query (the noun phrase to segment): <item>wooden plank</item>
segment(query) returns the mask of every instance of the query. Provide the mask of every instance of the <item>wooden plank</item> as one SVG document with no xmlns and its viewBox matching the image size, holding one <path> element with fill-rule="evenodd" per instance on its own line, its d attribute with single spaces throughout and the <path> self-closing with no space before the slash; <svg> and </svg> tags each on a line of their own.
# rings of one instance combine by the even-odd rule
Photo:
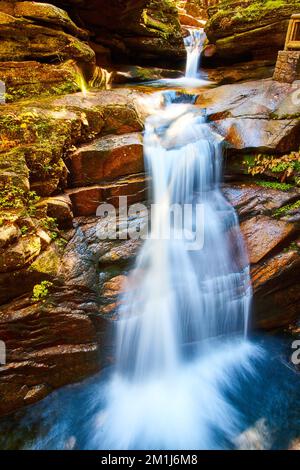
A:
<svg viewBox="0 0 300 470">
<path fill-rule="evenodd" d="M 294 23 L 291 19 L 288 26 L 287 37 L 286 35 L 285 50 L 289 49 L 288 48 L 288 43 L 289 43 L 291 39 L 291 35 L 293 27 L 293 23 Z"/>
<path fill-rule="evenodd" d="M 290 41 L 287 45 L 286 51 L 287 50 L 300 50 L 300 41 Z"/>
</svg>

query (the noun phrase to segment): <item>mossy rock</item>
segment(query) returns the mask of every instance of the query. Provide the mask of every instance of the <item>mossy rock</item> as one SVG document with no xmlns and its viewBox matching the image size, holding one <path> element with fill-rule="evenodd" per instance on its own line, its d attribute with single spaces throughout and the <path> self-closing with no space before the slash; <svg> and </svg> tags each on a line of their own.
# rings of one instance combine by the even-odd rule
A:
<svg viewBox="0 0 300 470">
<path fill-rule="evenodd" d="M 235 59 L 243 57 L 256 58 L 262 57 L 276 59 L 278 50 L 282 49 L 284 46 L 288 23 L 290 16 L 295 13 L 300 13 L 300 0 L 257 0 L 253 1 L 247 0 L 243 1 L 223 0 L 210 18 L 206 26 L 206 32 L 210 43 L 216 44 L 216 55 L 224 59 Z"/>
</svg>

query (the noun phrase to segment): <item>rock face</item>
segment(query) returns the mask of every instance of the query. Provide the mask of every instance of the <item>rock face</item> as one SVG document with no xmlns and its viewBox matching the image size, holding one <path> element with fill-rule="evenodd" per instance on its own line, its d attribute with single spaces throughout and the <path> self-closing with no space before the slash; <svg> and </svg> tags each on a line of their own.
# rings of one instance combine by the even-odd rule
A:
<svg viewBox="0 0 300 470">
<path fill-rule="evenodd" d="M 210 18 L 206 26 L 206 31 L 210 44 L 215 44 L 215 58 L 232 61 L 239 60 L 242 58 L 250 60 L 271 58 L 275 63 L 277 56 L 277 51 L 283 49 L 288 25 L 288 21 L 291 15 L 295 13 L 300 13 L 300 4 L 299 0 L 274 0 L 270 1 L 258 0 L 224 0 L 219 3 L 218 8 L 209 10 Z"/>
<path fill-rule="evenodd" d="M 271 189 L 251 183 L 240 184 L 236 183 L 224 187 L 225 195 L 237 210 L 241 220 L 241 228 L 248 250 L 251 263 L 251 270 L 254 293 L 254 311 L 253 326 L 265 329 L 279 328 L 287 325 L 296 320 L 299 314 L 299 302 L 300 298 L 298 286 L 300 278 L 300 255 L 299 232 L 299 221 L 287 216 L 290 206 L 300 199 L 300 189 L 285 191 Z M 300 216 L 300 211 L 296 210 Z"/>
<path fill-rule="evenodd" d="M 65 11 L 52 4 L 26 1 L 22 2 L 0 0 L 0 23 L 1 27 L 0 40 L 0 79 L 6 84 L 6 103 L 33 96 L 63 94 L 79 91 L 86 82 L 99 88 L 107 88 L 108 76 L 106 71 L 96 66 L 96 54 L 87 41 L 90 33 L 75 24 Z M 107 57 L 108 51 L 101 56 Z"/>
<path fill-rule="evenodd" d="M 89 30 L 93 32 L 95 43 L 110 49 L 114 61 L 126 58 L 133 60 L 137 63 L 142 60 L 167 60 L 172 63 L 184 58 L 185 54 L 177 10 L 172 2 L 168 0 L 112 0 L 108 2 L 104 0 L 93 0 L 85 1 L 67 0 L 63 1 L 54 1 L 56 5 L 66 7 L 70 13 L 79 18 Z"/>
<path fill-rule="evenodd" d="M 0 368 L 0 391 L 1 399 L 0 414 L 7 413 L 41 398 L 57 387 L 83 378 L 99 369 L 105 351 L 101 338 L 104 327 L 100 314 L 102 303 L 99 284 L 99 259 L 106 249 L 94 235 L 97 224 L 86 221 L 84 227 L 79 224 L 73 229 L 74 214 L 95 216 L 98 205 L 102 202 L 111 202 L 117 206 L 119 195 L 129 195 L 129 202 L 136 202 L 145 198 L 141 137 L 143 123 L 137 104 L 138 94 L 124 89 L 110 92 L 77 93 L 58 98 L 52 97 L 6 105 L 0 108 L 1 133 L 0 166 L 1 173 L 0 226 L 0 337 L 7 344 L 7 364 Z M 72 190 L 67 190 L 67 184 L 77 186 Z M 94 180 L 99 184 L 95 189 Z"/>
<path fill-rule="evenodd" d="M 123 176 L 144 171 L 143 156 L 143 142 L 142 135 L 138 133 L 124 134 L 120 136 L 108 136 L 98 139 L 74 152 L 71 157 L 70 172 L 70 180 L 72 186 L 77 186 L 98 183 L 111 180 Z"/>
<path fill-rule="evenodd" d="M 276 82 L 272 80 L 262 80 L 232 85 L 226 85 L 201 93 L 197 100 L 197 104 L 205 108 L 208 117 L 217 133 L 222 135 L 227 145 L 225 168 L 226 174 L 234 177 L 247 174 L 253 165 L 255 169 L 255 163 L 259 155 L 268 158 L 272 169 L 272 160 L 278 158 L 278 166 L 274 165 L 274 172 L 268 170 L 267 160 L 264 161 L 266 168 L 262 173 L 267 176 L 284 181 L 288 173 L 294 181 L 294 169 L 298 168 L 297 157 L 290 155 L 292 151 L 298 152 L 300 144 L 299 133 L 300 122 L 298 117 L 299 107 L 298 103 L 299 85 Z M 280 171 L 280 158 L 285 154 L 283 170 Z M 295 161 L 290 168 L 289 161 L 292 157 Z M 291 172 L 284 173 L 289 167 Z"/>
<path fill-rule="evenodd" d="M 64 295 L 60 295 L 59 304 L 55 309 L 55 304 L 44 305 L 36 304 L 30 299 L 23 299 L 12 303 L 2 308 L 0 314 L 0 338 L 6 343 L 7 355 L 7 364 L 0 367 L 0 414 L 4 414 L 34 402 L 49 394 L 53 389 L 82 378 L 97 371 L 99 367 L 99 340 L 96 335 L 96 330 L 86 311 L 97 310 L 89 298 L 88 309 L 85 305 L 84 291 L 70 289 Z"/>
<path fill-rule="evenodd" d="M 114 220 L 95 216 L 100 203 L 110 203 L 117 211 L 120 196 L 127 196 L 128 204 L 146 201 L 148 181 L 144 174 L 142 136 L 145 115 L 138 101 L 143 93 L 125 89 L 84 91 L 83 77 L 94 85 L 103 81 L 102 69 L 96 68 L 96 61 L 123 60 L 142 62 L 162 60 L 164 64 L 179 60 L 185 55 L 177 10 L 171 1 L 134 0 L 67 0 L 54 2 L 57 6 L 36 2 L 0 1 L 0 79 L 6 82 L 8 103 L 0 108 L 0 338 L 7 344 L 7 364 L 0 367 L 0 414 L 4 414 L 42 398 L 57 387 L 79 380 L 97 371 L 107 356 L 108 327 L 115 318 L 120 292 L 126 290 L 126 280 L 141 242 L 127 238 L 127 222 L 121 212 L 115 225 Z M 300 274 L 299 237 L 299 189 L 295 186 L 272 186 L 277 178 L 268 169 L 270 181 L 247 182 L 224 185 L 225 195 L 238 211 L 250 258 L 255 297 L 255 327 L 270 329 L 288 325 L 297 317 L 298 287 Z M 299 102 L 291 97 L 300 87 L 263 80 L 203 91 L 197 100 L 197 106 L 204 108 L 212 127 L 227 143 L 226 174 L 235 180 L 247 174 L 246 156 L 255 158 L 261 153 L 287 161 L 285 152 L 295 151 L 293 183 L 297 183 L 297 152 L 299 148 Z M 214 3 L 205 1 L 188 3 L 205 9 L 212 16 L 208 27 L 217 34 L 216 49 L 220 57 L 219 40 L 224 42 L 231 27 L 239 28 L 237 18 L 232 14 L 230 28 L 224 20 L 220 29 L 216 28 Z M 134 80 L 161 78 L 166 72 L 160 68 L 127 67 L 122 69 Z M 147 226 L 147 218 L 139 206 L 136 214 L 130 217 L 129 230 Z M 259 29 L 264 30 L 270 18 L 267 14 L 261 17 Z M 254 11 L 253 20 L 240 34 L 248 34 L 257 20 Z M 277 177 L 282 181 L 291 177 L 289 167 Z M 116 239 L 104 237 L 107 232 L 120 235 Z M 235 2 L 235 8 L 244 7 L 246 2 Z M 93 43 L 88 43 L 89 33 L 93 34 Z M 81 86 L 83 92 L 72 93 Z M 242 73 L 249 74 L 246 65 Z"/>
</svg>

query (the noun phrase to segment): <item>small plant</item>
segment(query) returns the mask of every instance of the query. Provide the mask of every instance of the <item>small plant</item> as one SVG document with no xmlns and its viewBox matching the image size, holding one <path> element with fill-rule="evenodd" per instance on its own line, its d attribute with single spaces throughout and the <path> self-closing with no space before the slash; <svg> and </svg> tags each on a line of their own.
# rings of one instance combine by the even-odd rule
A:
<svg viewBox="0 0 300 470">
<path fill-rule="evenodd" d="M 50 232 L 50 237 L 52 240 L 56 240 L 59 236 L 59 232 L 58 228 L 57 219 L 52 217 L 47 217 L 41 221 L 41 224 L 43 228 Z"/>
<path fill-rule="evenodd" d="M 288 191 L 293 188 L 293 185 L 285 183 L 274 182 L 268 181 L 263 181 L 257 180 L 259 181 L 255 181 L 256 184 L 263 187 L 268 189 L 272 189 L 284 191 Z"/>
<path fill-rule="evenodd" d="M 59 237 L 58 239 L 57 237 L 56 244 L 58 247 L 59 248 L 64 249 L 68 242 L 67 241 L 67 240 L 61 237 Z"/>
<path fill-rule="evenodd" d="M 284 249 L 285 254 L 286 253 L 290 251 L 295 251 L 299 252 L 300 250 L 300 248 L 298 244 L 294 241 L 289 245 L 289 246 Z"/>
<path fill-rule="evenodd" d="M 292 178 L 296 184 L 299 182 L 300 162 L 300 151 L 296 152 L 291 152 L 290 154 L 281 156 L 258 155 L 251 159 L 246 158 L 244 162 L 248 167 L 248 173 L 254 176 L 260 174 L 268 174 L 273 175 L 279 179 L 281 183 L 285 183 L 287 179 Z"/>
<path fill-rule="evenodd" d="M 20 229 L 22 235 L 26 235 L 28 232 L 28 227 L 26 226 L 22 226 Z"/>
<path fill-rule="evenodd" d="M 49 293 L 49 289 L 53 286 L 53 283 L 49 281 L 43 281 L 39 284 L 36 284 L 33 288 L 33 293 L 32 298 L 34 301 L 38 301 L 45 300 L 47 297 Z"/>
<path fill-rule="evenodd" d="M 273 215 L 276 218 L 280 218 L 285 216 L 290 213 L 299 209 L 300 209 L 300 200 L 298 200 L 298 201 L 292 204 L 287 205 L 280 208 L 275 211 Z"/>
</svg>

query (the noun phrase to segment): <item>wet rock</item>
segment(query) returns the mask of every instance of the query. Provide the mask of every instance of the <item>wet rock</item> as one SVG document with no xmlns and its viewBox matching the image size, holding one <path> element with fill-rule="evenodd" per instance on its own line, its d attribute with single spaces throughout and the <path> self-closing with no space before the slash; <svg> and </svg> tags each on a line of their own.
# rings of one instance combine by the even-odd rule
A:
<svg viewBox="0 0 300 470">
<path fill-rule="evenodd" d="M 166 69 L 154 67 L 128 66 L 124 66 L 121 68 L 119 68 L 114 77 L 114 83 L 135 83 L 159 80 L 166 78 L 178 78 L 184 74 L 181 71 L 175 70 Z"/>
<path fill-rule="evenodd" d="M 204 24 L 202 21 L 184 12 L 180 12 L 179 15 L 179 19 L 181 24 L 184 25 L 197 28 L 202 28 Z"/>
<path fill-rule="evenodd" d="M 70 156 L 70 181 L 72 186 L 79 186 L 92 184 L 115 179 L 119 177 L 144 171 L 143 156 L 143 142 L 142 135 L 137 133 L 131 134 L 124 134 L 120 136 L 109 136 L 98 139 L 87 145 L 81 147 Z"/>
<path fill-rule="evenodd" d="M 275 82 L 272 80 L 259 80 L 257 81 L 252 81 L 230 85 L 225 85 L 204 91 L 197 99 L 196 104 L 206 109 L 207 116 L 213 120 L 224 118 L 242 118 L 253 117 L 257 119 L 264 118 L 269 118 L 279 105 L 289 96 L 297 91 L 298 86 L 293 87 L 292 85 L 283 83 Z"/>
<path fill-rule="evenodd" d="M 142 175 L 137 175 L 126 178 L 122 178 L 114 182 L 100 185 L 95 185 L 68 190 L 67 193 L 71 200 L 74 214 L 76 216 L 95 216 L 98 206 L 102 203 L 106 203 L 111 204 L 117 208 L 119 207 L 119 196 L 127 196 L 127 203 L 131 204 L 145 200 L 146 196 L 146 186 L 145 177 Z"/>
<path fill-rule="evenodd" d="M 251 264 L 255 264 L 268 255 L 273 249 L 287 240 L 296 230 L 293 224 L 289 224 L 283 221 L 274 219 L 264 216 L 257 216 L 241 223 L 241 230 L 244 236 L 250 259 Z"/>
<path fill-rule="evenodd" d="M 253 266 L 252 271 L 252 276 L 254 291 L 254 308 L 255 316 L 254 321 L 256 326 L 260 328 L 269 330 L 278 328 L 289 325 L 299 317 L 299 307 L 300 295 L 298 286 L 300 281 L 300 258 L 298 250 L 291 248 Z"/>
<path fill-rule="evenodd" d="M 229 118 L 214 122 L 214 127 L 218 133 L 223 136 L 228 145 L 228 153 L 237 155 L 236 150 L 245 153 L 249 152 L 262 153 L 289 153 L 291 149 L 298 149 L 300 142 L 300 121 L 297 119 L 277 120 L 259 119 L 233 119 Z"/>
<path fill-rule="evenodd" d="M 20 300 L 0 309 L 0 337 L 5 341 L 7 350 L 7 363 L 0 368 L 0 391 L 1 397 L 0 414 L 4 414 L 40 399 L 57 387 L 82 379 L 98 370 L 98 347 L 95 329 L 87 314 L 77 307 L 78 297 L 73 297 L 75 301 L 63 304 L 62 297 L 60 309 L 49 305 L 38 305 L 27 299 Z"/>
<path fill-rule="evenodd" d="M 298 86 L 283 84 L 269 80 L 262 80 L 232 85 L 225 85 L 202 93 L 197 99 L 196 104 L 206 109 L 206 113 L 215 130 L 222 135 L 228 144 L 228 155 L 237 155 L 249 152 L 258 153 L 288 153 L 292 150 L 298 150 L 300 144 L 299 135 L 299 119 L 290 117 L 284 119 L 274 118 L 274 112 L 289 96 L 297 92 Z"/>
<path fill-rule="evenodd" d="M 238 212 L 241 220 L 258 215 L 271 215 L 275 210 L 293 202 L 299 198 L 300 198 L 300 189 L 295 188 L 285 191 L 270 188 L 266 188 L 258 184 L 246 182 L 248 183 L 233 183 L 225 185 L 224 184 L 223 191 L 228 200 L 235 208 Z"/>
<path fill-rule="evenodd" d="M 207 77 L 207 79 L 219 85 L 222 85 L 240 82 L 258 80 L 267 79 L 273 76 L 275 67 L 273 62 L 262 60 L 258 60 L 236 64 L 234 67 L 230 66 L 217 67 L 217 68 L 202 67 L 202 74 Z M 205 55 L 209 57 L 208 52 L 212 50 L 212 46 L 210 46 L 205 49 Z"/>
</svg>

